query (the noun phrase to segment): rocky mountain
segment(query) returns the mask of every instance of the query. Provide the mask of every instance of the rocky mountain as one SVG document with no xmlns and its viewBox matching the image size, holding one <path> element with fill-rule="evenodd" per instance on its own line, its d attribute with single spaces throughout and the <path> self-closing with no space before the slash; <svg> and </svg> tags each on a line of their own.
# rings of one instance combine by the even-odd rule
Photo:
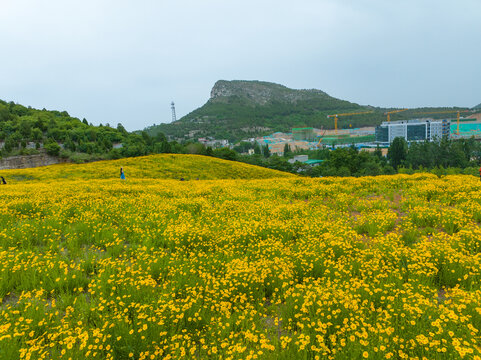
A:
<svg viewBox="0 0 481 360">
<path fill-rule="evenodd" d="M 279 131 L 288 132 L 294 127 L 319 127 L 333 128 L 333 121 L 326 118 L 327 114 L 367 110 L 371 108 L 332 97 L 323 91 L 314 89 L 306 90 L 299 90 L 291 89 L 279 84 L 259 81 L 244 81 L 240 80 L 230 81 L 221 80 L 216 82 L 211 91 L 210 98 L 206 104 L 188 114 L 174 123 L 157 125 L 146 129 L 150 133 L 162 132 L 172 137 L 180 139 L 205 137 L 209 136 L 226 139 L 233 141 Z M 376 113 L 374 121 L 373 116 L 360 116 L 353 120 L 356 126 L 369 125 L 379 120 Z"/>
<path fill-rule="evenodd" d="M 300 102 L 312 100 L 322 102 L 337 100 L 331 97 L 323 91 L 314 89 L 306 90 L 294 90 L 279 84 L 259 81 L 246 81 L 238 80 L 232 81 L 219 80 L 215 84 L 211 92 L 210 101 L 213 102 L 227 103 L 234 97 L 244 98 L 246 104 L 263 106 L 278 102 L 294 104 Z M 343 102 L 344 106 L 351 103 Z M 356 107 L 359 105 L 352 104 Z"/>
<path fill-rule="evenodd" d="M 196 139 L 209 136 L 219 139 L 227 139 L 233 142 L 244 139 L 272 133 L 277 131 L 289 132 L 296 127 L 309 127 L 330 129 L 334 128 L 334 120 L 326 118 L 328 114 L 359 112 L 373 110 L 370 114 L 359 115 L 339 118 L 338 128 L 352 127 L 375 126 L 386 120 L 385 111 L 393 110 L 369 106 L 365 106 L 332 97 L 323 91 L 314 89 L 306 90 L 291 89 L 282 85 L 268 82 L 236 80 L 232 81 L 218 80 L 211 91 L 209 100 L 201 107 L 195 110 L 173 123 L 157 125 L 144 129 L 153 136 L 161 132 L 174 139 L 181 140 Z M 432 114 L 434 112 L 455 110 L 459 108 L 416 108 L 393 115 L 393 120 L 408 119 L 425 116 L 437 118 L 446 117 L 446 113 Z"/>
</svg>

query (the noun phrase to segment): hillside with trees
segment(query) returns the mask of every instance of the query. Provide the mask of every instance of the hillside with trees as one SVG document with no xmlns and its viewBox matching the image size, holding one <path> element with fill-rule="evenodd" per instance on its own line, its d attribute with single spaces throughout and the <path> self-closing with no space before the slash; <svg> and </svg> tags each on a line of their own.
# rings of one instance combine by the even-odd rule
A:
<svg viewBox="0 0 481 360">
<path fill-rule="evenodd" d="M 159 133 L 154 137 L 150 137 L 146 132 L 136 133 L 128 133 L 120 123 L 114 128 L 108 124 L 96 126 L 88 123 L 86 119 L 81 120 L 71 116 L 66 112 L 33 109 L 11 102 L 0 101 L 0 156 L 5 157 L 16 155 L 31 155 L 45 152 L 50 155 L 63 157 L 75 162 L 83 162 L 102 159 L 113 159 L 130 156 L 146 155 L 152 153 L 171 152 L 176 145 L 168 143 L 164 135 Z"/>
<path fill-rule="evenodd" d="M 294 90 L 278 84 L 258 81 L 227 81 L 221 80 L 216 82 L 211 92 L 210 98 L 205 105 L 195 110 L 173 123 L 156 125 L 144 129 L 150 134 L 161 132 L 177 140 L 194 139 L 208 136 L 219 139 L 227 139 L 233 142 L 243 139 L 269 134 L 275 132 L 289 132 L 296 127 L 309 127 L 329 129 L 334 129 L 334 120 L 326 118 L 329 114 L 371 111 L 373 113 L 339 118 L 339 128 L 345 128 L 349 127 L 356 128 L 366 126 L 376 126 L 386 119 L 385 112 L 393 109 L 387 109 L 370 106 L 365 106 L 332 97 L 320 90 Z M 455 108 L 419 108 L 397 114 L 392 119 L 408 119 L 418 116 L 417 113 L 432 111 L 451 110 Z M 430 117 L 439 117 L 447 115 L 430 115 Z"/>
<path fill-rule="evenodd" d="M 288 150 L 284 156 L 271 155 L 267 146 L 254 145 L 254 155 L 241 155 L 247 151 L 243 145 L 252 145 L 241 142 L 232 149 L 228 148 L 213 149 L 192 141 L 185 141 L 181 143 L 174 141 L 169 142 L 163 133 L 150 134 L 145 131 L 129 133 L 120 123 L 114 129 L 109 124 L 94 126 L 85 119 L 81 120 L 71 116 L 66 112 L 33 109 L 11 102 L 0 101 L 0 155 L 5 158 L 14 155 L 29 155 L 44 153 L 78 163 L 106 159 L 115 159 L 161 153 L 193 154 L 210 156 L 308 176 L 356 176 L 390 174 L 397 172 L 432 171 L 442 173 L 446 170 L 476 174 L 481 158 L 481 145 L 473 139 L 450 140 L 442 139 L 436 142 L 426 142 L 414 143 L 409 146 L 399 137 L 390 147 L 387 158 L 382 156 L 380 150 L 370 154 L 353 148 L 341 148 L 331 151 L 327 149 L 312 151 L 303 151 L 294 153 Z M 314 167 L 299 163 L 292 164 L 287 161 L 297 154 L 307 154 L 312 159 L 324 160 L 321 165 Z M 417 109 L 423 112 L 434 111 L 431 109 Z M 270 100 L 263 94 L 265 103 Z M 293 96 L 288 92 L 284 92 L 285 96 Z"/>
</svg>

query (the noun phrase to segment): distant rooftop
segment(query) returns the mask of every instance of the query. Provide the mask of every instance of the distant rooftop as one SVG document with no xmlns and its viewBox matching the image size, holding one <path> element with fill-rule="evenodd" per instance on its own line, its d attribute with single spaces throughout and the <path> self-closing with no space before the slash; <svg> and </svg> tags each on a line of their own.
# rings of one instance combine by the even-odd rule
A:
<svg viewBox="0 0 481 360">
<path fill-rule="evenodd" d="M 441 122 L 446 119 L 437 119 L 427 118 L 423 118 L 421 119 L 415 119 L 403 120 L 399 120 L 387 122 L 386 121 L 382 122 L 382 125 L 395 124 L 395 125 L 400 124 L 417 124 L 429 122 Z"/>
<path fill-rule="evenodd" d="M 303 163 L 310 164 L 318 164 L 323 162 L 325 160 L 321 160 L 311 159 L 312 160 L 308 160 Z"/>
</svg>

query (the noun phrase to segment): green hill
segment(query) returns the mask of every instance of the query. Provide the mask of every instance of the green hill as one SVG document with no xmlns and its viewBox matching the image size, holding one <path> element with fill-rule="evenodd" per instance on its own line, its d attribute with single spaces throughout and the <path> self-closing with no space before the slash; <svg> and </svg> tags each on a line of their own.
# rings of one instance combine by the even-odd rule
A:
<svg viewBox="0 0 481 360">
<path fill-rule="evenodd" d="M 346 113 L 373 110 L 373 113 L 349 117 L 343 117 L 339 119 L 339 127 L 349 127 L 376 126 L 386 119 L 384 112 L 392 109 L 387 109 L 361 105 L 332 97 L 320 90 L 294 90 L 278 84 L 258 81 L 229 81 L 219 80 L 213 87 L 210 98 L 206 104 L 173 123 L 156 125 L 145 129 L 150 134 L 161 132 L 179 140 L 189 138 L 193 139 L 209 136 L 219 139 L 227 139 L 234 141 L 272 133 L 277 131 L 288 132 L 295 127 L 310 127 L 330 129 L 334 127 L 333 119 L 327 119 L 327 114 Z M 397 114 L 392 119 L 401 119 L 412 118 L 416 112 L 445 110 L 450 108 L 421 108 Z"/>
<path fill-rule="evenodd" d="M 176 138 L 182 138 L 189 134 L 196 138 L 207 136 L 222 139 L 236 140 L 279 131 L 288 131 L 293 127 L 313 126 L 320 127 L 321 122 L 327 125 L 326 115 L 334 110 L 338 112 L 351 112 L 358 111 L 364 108 L 357 104 L 334 98 L 319 90 L 294 90 L 278 84 L 256 81 L 221 81 L 216 82 L 211 92 L 211 96 L 205 105 L 193 111 L 174 123 L 149 127 L 146 131 L 152 133 L 159 131 Z"/>
<path fill-rule="evenodd" d="M 153 139 L 144 134 L 128 133 L 120 123 L 114 128 L 108 124 L 96 126 L 88 123 L 86 119 L 81 120 L 71 116 L 65 111 L 51 111 L 44 109 L 40 110 L 14 103 L 0 100 L 0 157 L 8 157 L 14 155 L 31 155 L 43 152 L 56 156 L 67 158 L 75 162 L 80 162 L 103 159 L 112 159 L 130 156 L 146 155 L 150 153 L 169 152 L 171 149 L 164 136 L 160 134 Z"/>
<path fill-rule="evenodd" d="M 481 103 L 476 106 L 471 109 L 475 110 L 481 110 Z"/>
<path fill-rule="evenodd" d="M 284 177 L 295 177 L 295 175 L 248 164 L 199 155 L 169 154 L 160 154 L 147 156 L 106 161 L 100 161 L 84 164 L 60 164 L 36 168 L 7 170 L 2 170 L 2 174 L 10 184 L 21 181 L 44 181 L 104 179 L 118 179 L 120 168 L 122 166 L 129 182 L 143 179 L 178 179 L 183 178 L 187 180 L 238 179 L 260 179 Z"/>
</svg>

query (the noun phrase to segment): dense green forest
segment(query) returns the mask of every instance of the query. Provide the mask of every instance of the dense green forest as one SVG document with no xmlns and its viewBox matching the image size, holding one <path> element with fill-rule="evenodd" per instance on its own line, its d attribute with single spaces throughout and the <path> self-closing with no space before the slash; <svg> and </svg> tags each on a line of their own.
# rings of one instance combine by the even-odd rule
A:
<svg viewBox="0 0 481 360">
<path fill-rule="evenodd" d="M 147 133 L 128 133 L 120 123 L 114 128 L 108 124 L 96 126 L 88 123 L 86 119 L 81 120 L 71 116 L 66 112 L 39 110 L 13 103 L 0 100 L 0 141 L 3 145 L 0 152 L 0 156 L 25 155 L 36 154 L 44 151 L 50 155 L 64 157 L 76 162 L 81 162 L 102 159 L 112 159 L 131 156 L 139 156 L 151 153 L 168 152 L 180 152 L 181 145 L 168 142 L 163 134 L 158 134 L 154 137 L 150 137 Z"/>
<path fill-rule="evenodd" d="M 355 128 L 367 126 L 376 126 L 386 119 L 385 112 L 393 109 L 387 109 L 360 105 L 332 97 L 319 90 L 293 90 L 277 84 L 252 81 L 223 81 L 216 84 L 211 92 L 216 95 L 210 98 L 205 105 L 193 111 L 174 123 L 155 125 L 145 129 L 149 134 L 154 135 L 159 132 L 176 139 L 193 139 L 209 136 L 219 139 L 227 139 L 231 142 L 258 136 L 270 134 L 274 132 L 291 132 L 292 128 L 299 127 L 311 127 L 329 129 L 334 129 L 334 119 L 328 119 L 326 115 L 333 114 L 372 111 L 372 113 L 353 116 L 339 117 L 338 128 Z M 392 115 L 392 120 L 401 120 L 421 117 L 444 118 L 448 117 L 455 118 L 457 114 L 426 114 L 422 113 L 457 110 L 468 110 L 464 108 L 416 108 Z M 222 88 L 218 89 L 220 83 Z"/>
</svg>

